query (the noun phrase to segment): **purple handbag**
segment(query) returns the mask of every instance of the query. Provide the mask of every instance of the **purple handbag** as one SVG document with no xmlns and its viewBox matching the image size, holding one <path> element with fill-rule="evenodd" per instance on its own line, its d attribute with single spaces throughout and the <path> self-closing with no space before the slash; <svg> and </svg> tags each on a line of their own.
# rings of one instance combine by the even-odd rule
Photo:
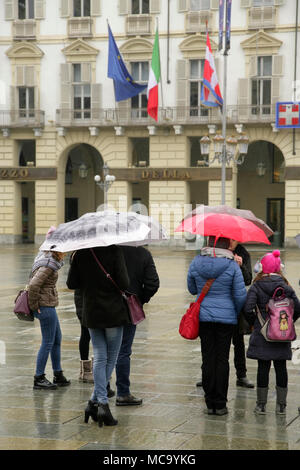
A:
<svg viewBox="0 0 300 470">
<path fill-rule="evenodd" d="M 145 314 L 141 303 L 138 297 L 134 294 L 126 291 L 122 291 L 111 277 L 109 273 L 105 269 L 100 262 L 94 252 L 92 248 L 90 249 L 97 263 L 102 270 L 105 274 L 107 278 L 111 281 L 121 294 L 125 302 L 128 309 L 130 320 L 133 325 L 137 325 L 138 324 L 145 319 Z"/>
<path fill-rule="evenodd" d="M 15 303 L 14 312 L 19 320 L 28 321 L 34 321 L 34 317 L 32 312 L 30 309 L 28 299 L 28 292 L 27 288 L 24 289 L 19 291 L 19 292 L 15 300 Z"/>
</svg>

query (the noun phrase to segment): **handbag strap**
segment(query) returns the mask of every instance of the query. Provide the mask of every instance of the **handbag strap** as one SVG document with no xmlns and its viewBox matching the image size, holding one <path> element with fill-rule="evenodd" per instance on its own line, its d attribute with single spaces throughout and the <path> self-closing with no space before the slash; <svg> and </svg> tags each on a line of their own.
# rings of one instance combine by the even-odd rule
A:
<svg viewBox="0 0 300 470">
<path fill-rule="evenodd" d="M 260 324 L 262 328 L 265 324 L 265 322 L 263 318 L 259 308 L 257 304 L 256 306 L 257 312 L 257 316 Z"/>
<path fill-rule="evenodd" d="M 203 287 L 199 297 L 198 296 L 197 303 L 200 305 L 203 299 L 207 294 L 211 286 L 215 280 L 216 279 L 209 279 L 205 284 Z"/>
<path fill-rule="evenodd" d="M 125 292 L 121 290 L 114 280 L 113 280 L 111 276 L 105 269 L 97 257 L 93 249 L 91 247 L 90 250 L 94 258 L 101 269 L 105 274 L 106 276 L 119 291 L 123 297 L 126 296 Z"/>
</svg>

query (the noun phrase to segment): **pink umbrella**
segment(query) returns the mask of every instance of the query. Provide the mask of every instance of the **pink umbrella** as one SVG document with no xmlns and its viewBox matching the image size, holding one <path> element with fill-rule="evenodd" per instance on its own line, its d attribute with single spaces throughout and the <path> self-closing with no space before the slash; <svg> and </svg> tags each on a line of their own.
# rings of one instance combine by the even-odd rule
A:
<svg viewBox="0 0 300 470">
<path fill-rule="evenodd" d="M 197 214 L 206 214 L 210 213 L 223 214 L 227 214 L 236 216 L 241 217 L 252 222 L 264 231 L 268 238 L 273 235 L 272 229 L 262 220 L 256 217 L 252 211 L 242 209 L 238 209 L 225 205 L 210 206 L 204 205 L 198 205 L 193 211 L 186 215 L 183 221 Z"/>
<path fill-rule="evenodd" d="M 178 232 L 187 232 L 204 236 L 214 236 L 217 238 L 223 237 L 233 239 L 242 243 L 251 242 L 262 243 L 270 245 L 271 244 L 263 230 L 253 223 L 248 220 L 241 217 L 227 214 L 215 213 L 209 213 L 205 214 L 200 214 L 184 219 L 175 231 Z"/>
</svg>

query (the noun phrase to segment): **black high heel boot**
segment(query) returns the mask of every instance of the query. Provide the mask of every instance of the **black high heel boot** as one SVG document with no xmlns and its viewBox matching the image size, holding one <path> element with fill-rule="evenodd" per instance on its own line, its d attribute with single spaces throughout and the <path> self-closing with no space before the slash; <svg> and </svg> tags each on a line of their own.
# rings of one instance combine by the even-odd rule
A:
<svg viewBox="0 0 300 470">
<path fill-rule="evenodd" d="M 89 399 L 88 404 L 85 410 L 85 417 L 84 422 L 87 423 L 88 423 L 90 416 L 96 423 L 98 420 L 98 403 L 93 402 L 90 400 Z"/>
<path fill-rule="evenodd" d="M 99 404 L 98 407 L 98 423 L 99 427 L 102 427 L 103 423 L 108 426 L 113 426 L 118 424 L 118 421 L 114 419 L 109 408 L 109 405 L 107 404 Z"/>
</svg>

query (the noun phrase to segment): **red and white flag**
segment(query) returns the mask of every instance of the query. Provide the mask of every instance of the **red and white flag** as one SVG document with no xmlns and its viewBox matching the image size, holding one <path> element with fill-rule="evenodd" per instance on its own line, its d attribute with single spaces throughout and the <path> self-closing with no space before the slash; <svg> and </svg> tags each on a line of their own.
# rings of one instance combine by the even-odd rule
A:
<svg viewBox="0 0 300 470">
<path fill-rule="evenodd" d="M 206 107 L 215 107 L 223 105 L 223 100 L 220 89 L 218 79 L 216 72 L 214 57 L 213 56 L 210 41 L 208 32 L 207 31 L 206 54 L 204 68 L 203 81 L 201 95 L 201 104 Z"/>
</svg>

